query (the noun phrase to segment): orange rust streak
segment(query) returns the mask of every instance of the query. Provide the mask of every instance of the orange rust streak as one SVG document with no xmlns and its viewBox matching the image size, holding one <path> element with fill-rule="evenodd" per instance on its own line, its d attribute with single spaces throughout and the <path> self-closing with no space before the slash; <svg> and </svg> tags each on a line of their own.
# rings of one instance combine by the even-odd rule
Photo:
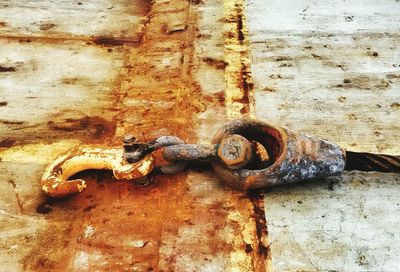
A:
<svg viewBox="0 0 400 272">
<path fill-rule="evenodd" d="M 38 36 L 15 35 L 0 35 L 0 39 L 11 41 L 16 41 L 24 43 L 35 42 L 58 43 L 64 43 L 68 41 L 84 42 L 88 44 L 94 44 L 102 46 L 121 46 L 123 45 L 138 46 L 140 42 L 140 34 L 136 37 L 124 37 L 102 36 L 92 36 L 94 37 L 68 35 L 63 33 L 58 36 L 44 36 L 36 35 Z"/>
<path fill-rule="evenodd" d="M 87 190 L 75 197 L 63 200 L 49 200 L 38 207 L 38 212 L 46 213 L 52 224 L 50 229 L 42 235 L 41 242 L 25 259 L 25 269 L 36 271 L 83 271 L 86 264 L 91 271 L 118 271 L 129 270 L 135 267 L 139 271 L 182 271 L 177 268 L 178 258 L 189 251 L 193 252 L 190 259 L 211 257 L 221 254 L 228 259 L 233 251 L 241 250 L 250 256 L 254 256 L 253 268 L 262 267 L 264 259 L 256 256 L 265 256 L 265 251 L 261 246 L 260 241 L 256 241 L 252 244 L 235 244 L 220 235 L 228 225 L 239 238 L 243 227 L 240 222 L 227 218 L 231 210 L 242 212 L 243 222 L 248 222 L 250 202 L 243 193 L 227 190 L 219 193 L 224 195 L 208 206 L 200 203 L 191 195 L 187 177 L 185 173 L 172 176 L 160 176 L 148 187 L 136 187 L 128 182 L 115 182 L 110 173 L 88 172 L 77 176 L 89 181 Z M 214 97 L 203 95 L 200 88 L 192 77 L 197 68 L 194 59 L 194 39 L 196 35 L 196 15 L 191 12 L 189 1 L 183 0 L 168 1 L 154 1 L 147 17 L 144 33 L 137 48 L 125 46 L 125 63 L 120 76 L 115 83 L 115 118 L 106 126 L 114 129 L 111 134 L 108 130 L 102 136 L 103 141 L 113 145 L 119 144 L 123 134 L 129 133 L 148 140 L 163 133 L 175 135 L 189 142 L 195 142 L 197 126 L 194 116 L 211 104 L 222 106 L 224 99 L 224 93 L 217 93 Z M 192 229 L 210 226 L 206 231 L 198 244 L 192 243 L 190 249 L 176 241 L 181 238 L 179 231 L 184 227 Z M 49 127 L 55 131 L 72 132 L 81 127 L 82 121 L 75 119 L 68 119 L 64 124 L 50 123 Z M 204 61 L 218 69 L 227 68 L 225 62 L 216 62 L 210 58 Z M 207 172 L 202 174 L 202 178 L 208 179 L 207 187 L 216 178 Z M 162 252 L 162 245 L 168 242 L 172 253 L 167 254 Z M 254 219 L 261 223 L 261 212 Z M 196 180 L 203 185 L 204 180 Z M 257 234 L 258 240 L 264 237 Z M 88 124 L 88 128 L 97 128 Z M 195 4 L 200 1 L 190 1 Z M 248 103 L 246 99 L 242 103 Z"/>
<path fill-rule="evenodd" d="M 187 197 L 188 187 L 185 174 L 171 176 L 157 177 L 152 185 L 145 187 L 136 187 L 128 182 L 114 182 L 110 174 L 104 174 L 100 178 L 88 185 L 88 189 L 74 198 L 50 202 L 54 210 L 50 215 L 64 221 L 68 216 L 61 214 L 69 209 L 73 210 L 75 215 L 71 222 L 69 231 L 62 233 L 47 233 L 43 243 L 29 256 L 26 268 L 34 270 L 55 270 L 69 268 L 73 271 L 79 271 L 76 262 L 78 254 L 89 254 L 88 264 L 91 270 L 118 271 L 129 269 L 134 265 L 139 266 L 141 271 L 158 270 L 160 249 L 163 239 L 162 235 L 166 233 L 178 236 L 179 226 L 193 224 L 201 210 L 196 209 L 192 197 Z M 111 144 L 119 144 L 122 134 L 128 133 L 149 138 L 161 134 L 156 130 L 167 129 L 163 134 L 172 134 L 191 142 L 196 141 L 196 125 L 193 118 L 196 113 L 204 110 L 205 100 L 202 96 L 199 88 L 192 78 L 193 69 L 192 65 L 195 18 L 190 15 L 188 1 L 177 0 L 169 3 L 154 3 L 150 11 L 142 42 L 138 48 L 126 49 L 125 68 L 115 87 L 117 114 L 114 121 L 117 125 L 117 134 L 114 139 L 108 138 Z M 184 18 L 189 15 L 187 20 L 191 20 L 185 30 L 180 30 L 167 34 L 165 30 L 168 23 L 174 23 L 174 18 Z M 201 220 L 225 222 L 225 214 L 216 209 L 200 215 Z M 229 252 L 230 246 L 225 241 L 215 238 L 209 246 L 210 250 L 215 253 L 222 250 Z M 78 120 L 69 120 L 72 125 L 63 127 L 58 124 L 48 124 L 55 130 L 69 131 L 82 123 Z M 63 252 L 63 248 L 67 248 L 65 256 L 58 259 L 58 263 L 48 261 L 48 255 L 57 256 Z M 88 238 L 84 235 L 86 226 L 92 226 L 96 234 Z M 172 271 L 176 260 L 169 259 L 166 264 Z M 48 243 L 50 236 L 58 243 Z M 136 247 L 137 240 L 144 241 Z M 105 137 L 113 135 L 106 132 Z M 92 259 L 97 254 L 99 259 Z M 133 107 L 129 102 L 135 102 Z"/>
</svg>

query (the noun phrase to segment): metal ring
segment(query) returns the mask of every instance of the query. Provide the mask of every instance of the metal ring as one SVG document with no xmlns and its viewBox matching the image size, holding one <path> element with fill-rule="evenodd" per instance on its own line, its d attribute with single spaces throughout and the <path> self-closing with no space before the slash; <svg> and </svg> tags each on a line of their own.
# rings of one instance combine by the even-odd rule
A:
<svg viewBox="0 0 400 272">
<path fill-rule="evenodd" d="M 262 144 L 267 150 L 273 163 L 268 168 L 254 169 L 241 169 L 233 170 L 227 168 L 219 162 L 213 162 L 212 165 L 214 170 L 225 183 L 233 187 L 244 190 L 269 187 L 274 185 L 292 182 L 302 180 L 306 180 L 341 174 L 343 172 L 345 163 L 345 155 L 342 149 L 337 145 L 323 140 L 312 138 L 308 136 L 294 133 L 288 130 L 274 126 L 262 121 L 247 119 L 233 121 L 226 126 L 214 136 L 212 143 L 217 144 L 225 137 L 230 134 L 237 134 L 241 135 L 249 140 L 254 140 Z"/>
</svg>

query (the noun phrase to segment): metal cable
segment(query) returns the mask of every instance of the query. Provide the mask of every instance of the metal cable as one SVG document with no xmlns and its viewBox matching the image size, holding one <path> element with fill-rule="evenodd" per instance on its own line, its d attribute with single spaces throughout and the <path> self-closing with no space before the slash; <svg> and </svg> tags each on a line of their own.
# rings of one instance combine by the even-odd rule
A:
<svg viewBox="0 0 400 272">
<path fill-rule="evenodd" d="M 365 153 L 361 153 L 349 151 L 346 151 L 346 161 L 345 170 L 373 171 L 380 172 L 387 172 L 400 173 L 400 156 L 396 156 L 380 154 Z"/>
</svg>

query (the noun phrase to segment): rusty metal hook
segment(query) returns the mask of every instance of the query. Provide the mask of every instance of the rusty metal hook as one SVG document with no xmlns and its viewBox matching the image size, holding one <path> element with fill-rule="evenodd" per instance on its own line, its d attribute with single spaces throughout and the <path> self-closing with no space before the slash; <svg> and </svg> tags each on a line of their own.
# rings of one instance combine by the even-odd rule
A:
<svg viewBox="0 0 400 272">
<path fill-rule="evenodd" d="M 41 182 L 42 190 L 48 195 L 56 198 L 63 197 L 81 192 L 87 187 L 86 182 L 81 179 L 67 180 L 73 175 L 84 170 L 95 169 L 108 170 L 112 170 L 114 177 L 118 180 L 124 179 L 129 180 L 137 180 L 148 175 L 154 169 L 154 158 L 150 153 L 140 160 L 134 163 L 130 163 L 123 158 L 123 152 L 122 148 L 112 148 L 96 146 L 78 146 L 69 151 L 68 153 L 60 157 L 47 167 L 42 177 Z"/>
</svg>

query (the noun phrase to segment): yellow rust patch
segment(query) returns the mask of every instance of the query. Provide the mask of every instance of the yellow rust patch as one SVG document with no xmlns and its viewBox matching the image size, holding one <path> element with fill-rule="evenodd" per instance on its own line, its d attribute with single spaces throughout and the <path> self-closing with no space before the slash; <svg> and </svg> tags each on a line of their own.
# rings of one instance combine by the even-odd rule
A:
<svg viewBox="0 0 400 272">
<path fill-rule="evenodd" d="M 149 160 L 145 160 L 144 162 L 140 164 L 138 168 L 138 172 L 142 175 L 145 176 L 150 172 L 152 171 L 148 169 L 153 169 L 153 161 Z"/>
<path fill-rule="evenodd" d="M 79 184 L 77 187 L 79 192 L 81 192 L 87 187 L 86 183 L 81 183 L 83 184 Z"/>
<path fill-rule="evenodd" d="M 73 197 L 61 200 L 47 199 L 40 195 L 39 201 L 44 201 L 35 209 L 50 222 L 48 228 L 41 231 L 23 262 L 24 270 L 33 271 L 81 270 L 85 268 L 92 270 L 107 271 L 135 270 L 142 271 L 178 271 L 199 270 L 205 267 L 216 267 L 221 270 L 242 271 L 262 271 L 257 264 L 259 257 L 256 221 L 253 217 L 253 206 L 245 194 L 223 187 L 212 172 L 187 172 L 171 176 L 158 176 L 148 187 L 137 187 L 129 182 L 114 182 L 111 174 L 103 171 L 78 173 L 73 179 L 87 181 L 87 189 Z M 251 78 L 246 60 L 248 55 L 244 34 L 246 28 L 243 13 L 243 4 L 238 1 L 227 1 L 215 4 L 221 11 L 225 9 L 226 20 L 225 39 L 218 42 L 225 45 L 226 60 L 195 54 L 194 45 L 200 30 L 198 23 L 199 11 L 211 4 L 203 1 L 170 0 L 154 0 L 145 16 L 141 20 L 141 37 L 133 47 L 121 40 L 103 37 L 86 46 L 100 48 L 105 55 L 117 53 L 122 63 L 111 68 L 104 62 L 114 73 L 104 82 L 88 73 L 84 75 L 68 74 L 56 78 L 57 85 L 74 90 L 76 94 L 86 93 L 96 107 L 83 109 L 81 114 L 73 110 L 50 116 L 53 120 L 38 128 L 32 127 L 28 132 L 40 133 L 36 140 L 44 141 L 42 135 L 52 140 L 69 138 L 78 139 L 64 148 L 57 148 L 55 154 L 45 154 L 50 150 L 54 150 L 51 145 L 46 145 L 43 152 L 34 152 L 34 146 L 27 151 L 23 146 L 18 156 L 5 152 L 7 160 L 22 160 L 27 163 L 39 159 L 39 163 L 46 164 L 77 143 L 93 143 L 119 145 L 122 135 L 130 133 L 144 140 L 150 140 L 157 136 L 169 134 L 178 136 L 188 142 L 209 142 L 205 137 L 198 139 L 199 127 L 207 128 L 212 135 L 212 128 L 227 120 L 205 120 L 204 116 L 225 110 L 223 103 L 226 96 L 228 118 L 251 115 Z M 226 71 L 226 91 L 221 88 L 212 96 L 202 90 L 195 77 L 200 62 L 205 62 L 208 68 L 218 70 L 223 83 L 222 70 Z M 111 83 L 112 95 L 97 97 L 94 93 L 99 93 L 97 86 L 104 86 Z M 92 226 L 97 232 L 89 239 L 83 239 L 86 230 L 84 226 Z M 19 129 L 30 124 L 6 124 L 11 128 Z M 32 39 L 32 44 L 43 44 L 45 40 Z M 230 26 L 236 39 L 226 32 Z M 124 243 L 127 238 L 140 243 Z M 27 143 L 18 137 L 16 144 Z M 103 62 L 97 62 L 96 67 L 101 67 Z M 19 150 L 16 145 L 8 150 Z M 147 6 L 150 1 L 140 1 Z M 147 169 L 147 164 L 137 172 Z M 235 15 L 233 21 L 228 13 Z"/>
</svg>

